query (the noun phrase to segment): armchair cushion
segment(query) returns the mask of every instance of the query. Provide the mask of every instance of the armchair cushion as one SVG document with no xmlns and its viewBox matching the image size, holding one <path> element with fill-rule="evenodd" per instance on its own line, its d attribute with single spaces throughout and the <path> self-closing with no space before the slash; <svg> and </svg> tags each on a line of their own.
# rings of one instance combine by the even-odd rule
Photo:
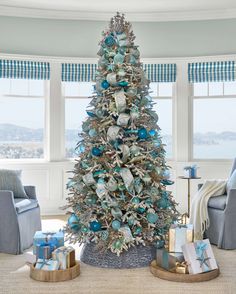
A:
<svg viewBox="0 0 236 294">
<path fill-rule="evenodd" d="M 25 192 L 24 188 L 21 181 L 21 171 L 19 170 L 14 170 L 0 169 L 0 190 L 5 190 L 12 191 L 14 196 L 14 198 L 23 198 L 28 199 L 28 197 Z"/>
<path fill-rule="evenodd" d="M 232 189 L 236 189 L 236 168 L 231 175 L 227 183 L 227 191 L 231 190 Z"/>
<path fill-rule="evenodd" d="M 17 198 L 15 200 L 14 198 L 15 207 L 18 214 L 20 214 L 21 213 L 37 207 L 38 205 L 38 201 L 33 199 Z"/>
<path fill-rule="evenodd" d="M 227 195 L 224 195 L 220 196 L 214 196 L 210 198 L 208 203 L 208 207 L 216 209 L 223 210 L 225 209 L 226 203 Z"/>
</svg>

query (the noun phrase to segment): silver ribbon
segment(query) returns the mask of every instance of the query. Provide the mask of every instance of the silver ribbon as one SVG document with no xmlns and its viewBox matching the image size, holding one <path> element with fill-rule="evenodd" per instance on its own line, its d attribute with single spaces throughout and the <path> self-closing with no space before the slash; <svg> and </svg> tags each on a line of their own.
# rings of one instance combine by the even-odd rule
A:
<svg viewBox="0 0 236 294">
<path fill-rule="evenodd" d="M 130 118 L 130 115 L 125 113 L 121 113 L 118 118 L 117 121 L 117 125 L 122 126 L 127 126 Z"/>
<path fill-rule="evenodd" d="M 116 106 L 118 113 L 120 113 L 124 111 L 125 111 L 126 107 L 126 97 L 123 90 L 117 92 L 116 91 L 113 95 L 115 99 L 116 105 Z"/>
<path fill-rule="evenodd" d="M 107 140 L 109 141 L 113 141 L 117 138 L 120 128 L 121 127 L 116 126 L 112 126 L 108 128 L 107 135 Z"/>
</svg>

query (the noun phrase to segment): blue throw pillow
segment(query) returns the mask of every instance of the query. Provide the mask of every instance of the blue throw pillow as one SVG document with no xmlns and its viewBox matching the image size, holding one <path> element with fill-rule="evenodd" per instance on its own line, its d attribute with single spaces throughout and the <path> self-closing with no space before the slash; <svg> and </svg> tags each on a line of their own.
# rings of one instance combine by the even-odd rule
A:
<svg viewBox="0 0 236 294">
<path fill-rule="evenodd" d="M 232 189 L 236 189 L 236 169 L 235 169 L 228 181 L 227 184 L 227 191 L 231 190 Z"/>
<path fill-rule="evenodd" d="M 27 198 L 28 200 L 28 197 L 25 192 L 24 188 L 21 181 L 21 171 L 19 170 L 9 170 L 4 169 L 0 170 L 0 190 L 8 190 L 13 192 L 14 196 L 14 198 Z"/>
</svg>

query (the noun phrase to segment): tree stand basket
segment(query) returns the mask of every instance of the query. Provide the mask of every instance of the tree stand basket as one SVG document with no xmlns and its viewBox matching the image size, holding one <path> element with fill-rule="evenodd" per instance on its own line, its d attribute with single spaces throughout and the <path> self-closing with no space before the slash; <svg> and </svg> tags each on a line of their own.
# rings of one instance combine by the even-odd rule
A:
<svg viewBox="0 0 236 294">
<path fill-rule="evenodd" d="M 156 254 L 156 248 L 152 245 L 142 246 L 144 245 L 138 245 L 130 248 L 126 251 L 123 252 L 118 256 L 109 250 L 104 251 L 106 252 L 101 251 L 95 243 L 85 244 L 82 250 L 81 257 L 81 261 L 89 265 L 104 268 L 136 268 L 145 267 L 149 266 L 151 261 L 155 258 Z"/>
<path fill-rule="evenodd" d="M 72 267 L 64 270 L 55 270 L 51 271 L 45 270 L 35 269 L 35 265 L 33 264 L 30 265 L 30 277 L 35 280 L 45 282 L 59 282 L 64 281 L 71 280 L 75 278 L 80 275 L 80 266 L 78 260 L 75 265 L 75 266 Z"/>
<path fill-rule="evenodd" d="M 183 274 L 170 272 L 160 267 L 156 264 L 156 260 L 153 260 L 150 265 L 150 270 L 153 275 L 161 279 L 162 279 L 175 282 L 183 282 L 188 283 L 199 282 L 208 281 L 215 278 L 219 276 L 220 271 L 217 269 L 208 272 L 197 274 Z"/>
</svg>

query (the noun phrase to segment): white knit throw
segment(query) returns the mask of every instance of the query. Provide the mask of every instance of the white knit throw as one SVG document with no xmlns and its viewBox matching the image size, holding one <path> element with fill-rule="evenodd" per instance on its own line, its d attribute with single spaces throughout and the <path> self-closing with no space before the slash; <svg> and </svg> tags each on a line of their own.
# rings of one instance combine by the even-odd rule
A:
<svg viewBox="0 0 236 294">
<path fill-rule="evenodd" d="M 194 240 L 202 240 L 203 238 L 204 231 L 208 229 L 210 224 L 208 213 L 208 209 L 207 208 L 210 197 L 223 195 L 225 192 L 227 180 L 206 180 L 201 188 L 195 195 L 192 200 L 190 214 L 190 223 L 193 224 L 194 230 Z"/>
</svg>

